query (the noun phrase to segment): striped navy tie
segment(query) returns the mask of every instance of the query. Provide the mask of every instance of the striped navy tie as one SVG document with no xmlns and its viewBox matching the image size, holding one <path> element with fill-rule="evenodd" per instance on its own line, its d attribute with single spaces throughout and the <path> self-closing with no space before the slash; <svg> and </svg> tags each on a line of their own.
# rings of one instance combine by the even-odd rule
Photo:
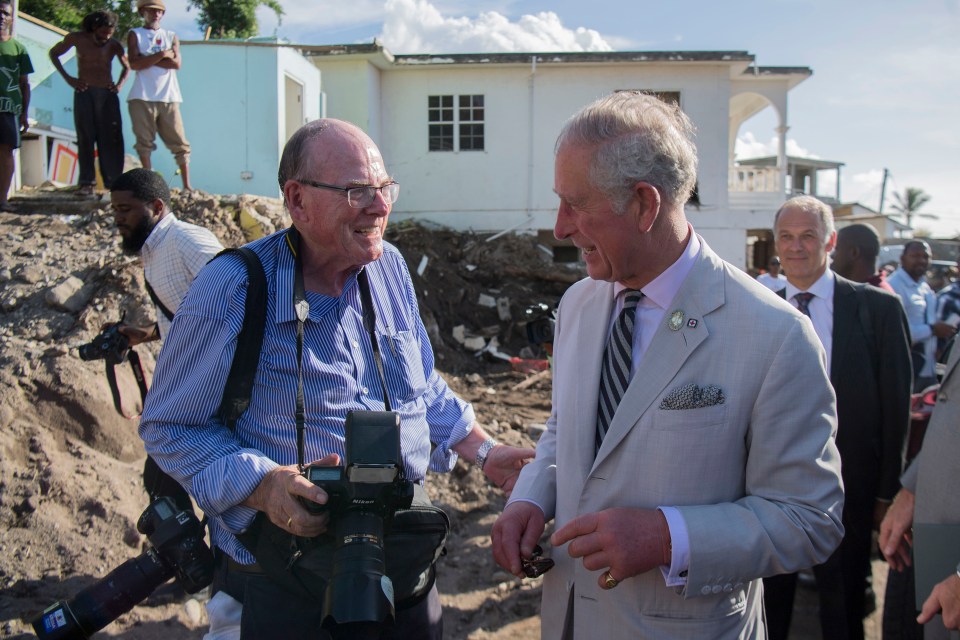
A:
<svg viewBox="0 0 960 640">
<path fill-rule="evenodd" d="M 814 294 L 807 292 L 799 292 L 793 296 L 797 303 L 797 309 L 806 316 L 811 317 L 809 306 L 810 301 L 815 297 Z"/>
<path fill-rule="evenodd" d="M 599 449 L 612 420 L 617 407 L 629 383 L 631 366 L 633 337 L 636 308 L 638 303 L 644 294 L 637 290 L 627 290 L 623 307 L 613 327 L 606 346 L 601 373 L 596 440 L 596 449 Z"/>
</svg>

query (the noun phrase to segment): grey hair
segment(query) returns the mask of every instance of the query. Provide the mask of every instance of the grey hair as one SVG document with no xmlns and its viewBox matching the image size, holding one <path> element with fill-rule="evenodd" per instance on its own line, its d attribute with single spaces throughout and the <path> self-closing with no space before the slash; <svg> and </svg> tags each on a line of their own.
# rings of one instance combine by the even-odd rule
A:
<svg viewBox="0 0 960 640">
<path fill-rule="evenodd" d="M 282 194 L 287 180 L 297 180 L 309 171 L 314 169 L 311 165 L 308 153 L 310 142 L 321 135 L 323 131 L 329 127 L 329 120 L 320 119 L 309 122 L 297 130 L 286 143 L 280 161 L 278 172 L 278 182 Z"/>
<path fill-rule="evenodd" d="M 778 210 L 775 215 L 774 222 L 775 229 L 782 213 L 788 209 L 797 209 L 817 215 L 825 231 L 824 241 L 832 235 L 835 230 L 834 219 L 832 209 L 826 204 L 820 200 L 812 196 L 806 195 L 796 196 L 786 201 Z"/>
<path fill-rule="evenodd" d="M 633 194 L 633 187 L 636 182 L 643 181 L 657 187 L 662 198 L 669 204 L 684 204 L 689 198 L 696 180 L 698 158 L 694 141 L 695 127 L 678 106 L 664 102 L 654 96 L 632 91 L 621 91 L 604 97 L 583 108 L 566 122 L 556 142 L 555 151 L 568 144 L 582 144 L 596 147 L 588 174 L 591 184 L 606 195 L 617 213 L 622 215 Z"/>
</svg>

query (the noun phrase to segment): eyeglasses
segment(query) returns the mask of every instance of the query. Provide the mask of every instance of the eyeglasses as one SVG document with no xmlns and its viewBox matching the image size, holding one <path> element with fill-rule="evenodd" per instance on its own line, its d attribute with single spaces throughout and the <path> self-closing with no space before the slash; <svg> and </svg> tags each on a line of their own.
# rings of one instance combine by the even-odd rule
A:
<svg viewBox="0 0 960 640">
<path fill-rule="evenodd" d="M 543 550 L 538 544 L 534 549 L 530 559 L 525 559 L 521 558 L 522 570 L 525 575 L 529 578 L 536 578 L 542 575 L 554 567 L 555 563 L 553 559 L 548 557 L 542 557 Z"/>
<path fill-rule="evenodd" d="M 372 186 L 342 187 L 318 182 L 307 179 L 298 179 L 296 181 L 312 187 L 338 191 L 345 194 L 349 205 L 354 208 L 362 209 L 370 206 L 375 200 L 378 192 L 382 194 L 386 203 L 391 204 L 395 203 L 399 195 L 400 185 L 396 181 L 377 187 Z"/>
</svg>

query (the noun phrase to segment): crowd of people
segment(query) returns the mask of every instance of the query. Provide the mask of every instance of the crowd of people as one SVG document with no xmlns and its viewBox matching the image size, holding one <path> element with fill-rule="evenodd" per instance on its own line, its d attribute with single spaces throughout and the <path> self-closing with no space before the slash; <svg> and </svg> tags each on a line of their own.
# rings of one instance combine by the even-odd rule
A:
<svg viewBox="0 0 960 640">
<path fill-rule="evenodd" d="M 415 484 L 414 500 L 423 500 L 427 471 L 448 472 L 462 455 L 509 497 L 491 532 L 495 562 L 517 577 L 544 575 L 541 621 L 543 638 L 788 638 L 797 573 L 811 568 L 818 588 L 823 638 L 863 639 L 874 530 L 893 572 L 912 563 L 912 524 L 960 523 L 960 505 L 952 488 L 960 457 L 958 352 L 950 355 L 926 444 L 906 470 L 903 459 L 912 392 L 937 383 L 936 365 L 960 325 L 960 284 L 935 294 L 924 281 L 931 250 L 922 240 L 905 244 L 900 268 L 886 280 L 875 270 L 880 238 L 865 224 L 836 229 L 831 209 L 811 196 L 791 198 L 775 213 L 775 253 L 759 283 L 715 254 L 684 215 L 698 172 L 692 122 L 678 107 L 638 92 L 618 92 L 584 107 L 564 124 L 555 146 L 556 237 L 579 248 L 589 276 L 568 289 L 556 313 L 552 413 L 535 450 L 504 446 L 485 432 L 469 403 L 456 396 L 437 371 L 406 262 L 382 237 L 400 188 L 373 140 L 354 124 L 326 118 L 304 125 L 285 145 L 277 176 L 292 226 L 213 261 L 223 248 L 209 231 L 181 222 L 169 208 L 169 186 L 149 166 L 157 134 L 174 154 L 186 189 L 190 148 L 179 116 L 176 72 L 181 63 L 176 35 L 161 28 L 163 0 L 136 0 L 144 25 L 128 33 L 126 52 L 113 38 L 117 17 L 97 11 L 49 51 L 52 62 L 74 90 L 82 193 L 93 191 L 95 148 L 124 250 L 141 255 L 157 324 L 119 327 L 131 343 L 164 340 L 139 427 L 148 457 L 144 480 L 151 499 L 169 495 L 187 510 L 194 501 L 207 517 L 216 560 L 207 638 L 326 637 L 324 607 L 310 594 L 330 580 L 333 546 L 302 544 L 329 534 L 336 518 L 321 508 L 330 498 L 304 471 L 338 465 L 348 454 L 347 422 L 364 411 L 397 417 L 400 477 Z M 0 0 L 0 66 L 15 60 L 20 102 L 0 95 L 0 189 L 8 150 L 17 147 L 30 90 L 22 88 L 31 62 L 9 37 L 10 1 Z M 438 589 L 430 581 L 415 596 L 392 601 L 381 638 L 442 638 Z M 946 565 L 917 617 L 930 638 L 947 638 L 960 626 L 960 566 Z M 256 304 L 263 338 L 243 410 L 228 421 L 222 406 Z M 136 73 L 128 103 L 142 168 L 124 173 L 119 91 L 131 67 Z M 276 569 L 270 545 L 282 550 L 299 581 L 286 581 Z M 540 557 L 546 524 L 553 520 L 551 563 Z M 59 58 L 76 49 L 78 77 L 68 75 Z M 250 261 L 263 270 L 263 303 Z M 115 58 L 123 69 L 115 81 L 111 72 Z"/>
<path fill-rule="evenodd" d="M 925 279 L 931 260 L 930 245 L 919 239 L 904 244 L 899 267 L 890 274 L 876 268 L 881 239 L 871 225 L 853 224 L 834 232 L 830 208 L 814 198 L 803 196 L 788 201 L 777 214 L 773 232 L 778 256 L 771 258 L 770 274 L 756 279 L 777 291 L 811 319 L 827 353 L 827 365 L 836 395 L 838 418 L 837 446 L 841 455 L 845 500 L 843 513 L 844 539 L 828 561 L 813 568 L 819 603 L 821 629 L 823 638 L 864 638 L 863 619 L 871 610 L 865 595 L 872 597 L 870 555 L 873 551 L 873 532 L 879 531 L 880 550 L 890 563 L 887 597 L 902 597 L 915 589 L 908 546 L 918 474 L 927 473 L 926 510 L 921 523 L 960 523 L 960 510 L 954 505 L 938 506 L 947 498 L 941 485 L 952 473 L 933 453 L 920 455 L 902 475 L 911 395 L 940 384 L 936 366 L 949 360 L 938 397 L 936 436 L 925 437 L 923 451 L 938 447 L 957 453 L 956 425 L 950 412 L 948 382 L 953 383 L 952 342 L 960 322 L 960 283 L 954 282 L 935 293 Z M 924 636 L 912 622 L 884 613 L 884 629 L 908 637 L 944 638 L 944 625 L 930 613 L 944 608 L 948 627 L 956 630 L 960 591 L 960 565 L 956 576 L 948 576 L 925 603 L 920 619 L 927 623 Z M 770 637 L 787 639 L 797 576 L 783 573 L 763 579 Z M 806 233 L 816 248 L 796 253 L 802 242 L 789 243 Z M 783 287 L 770 286 L 777 277 L 786 277 Z M 862 299 L 853 305 L 855 289 Z M 931 492 L 938 508 L 930 507 Z M 787 272 L 778 272 L 782 262 Z"/>
</svg>

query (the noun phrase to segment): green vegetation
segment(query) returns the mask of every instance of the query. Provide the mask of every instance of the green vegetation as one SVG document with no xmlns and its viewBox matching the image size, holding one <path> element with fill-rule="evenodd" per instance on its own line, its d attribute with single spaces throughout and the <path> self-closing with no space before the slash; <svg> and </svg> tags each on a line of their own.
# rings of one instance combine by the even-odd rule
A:
<svg viewBox="0 0 960 640">
<path fill-rule="evenodd" d="M 121 40 L 131 28 L 141 26 L 142 21 L 136 12 L 134 0 L 72 0 L 68 2 L 61 0 L 20 0 L 19 9 L 32 16 L 68 31 L 82 31 L 82 21 L 84 16 L 94 11 L 106 9 L 117 13 L 119 20 L 116 37 Z M 265 6 L 273 10 L 280 20 L 284 12 L 279 0 L 188 0 L 188 6 L 198 10 L 197 22 L 203 32 L 210 28 L 210 38 L 218 39 L 233 38 L 247 38 L 258 35 L 256 9 L 260 6 Z"/>
<path fill-rule="evenodd" d="M 68 31 L 82 31 L 82 19 L 88 14 L 98 10 L 110 10 L 118 15 L 118 26 L 116 32 L 116 37 L 121 40 L 131 28 L 142 25 L 142 21 L 135 11 L 134 2 L 127 0 L 72 0 L 68 3 L 61 0 L 20 0 L 18 9 L 25 13 Z"/>
<path fill-rule="evenodd" d="M 284 12 L 278 0 L 188 0 L 189 6 L 199 11 L 197 22 L 203 31 L 210 30 L 210 37 L 215 39 L 238 38 L 248 38 L 258 35 L 258 25 L 256 17 L 256 9 L 261 5 L 272 9 L 280 20 Z"/>
</svg>

